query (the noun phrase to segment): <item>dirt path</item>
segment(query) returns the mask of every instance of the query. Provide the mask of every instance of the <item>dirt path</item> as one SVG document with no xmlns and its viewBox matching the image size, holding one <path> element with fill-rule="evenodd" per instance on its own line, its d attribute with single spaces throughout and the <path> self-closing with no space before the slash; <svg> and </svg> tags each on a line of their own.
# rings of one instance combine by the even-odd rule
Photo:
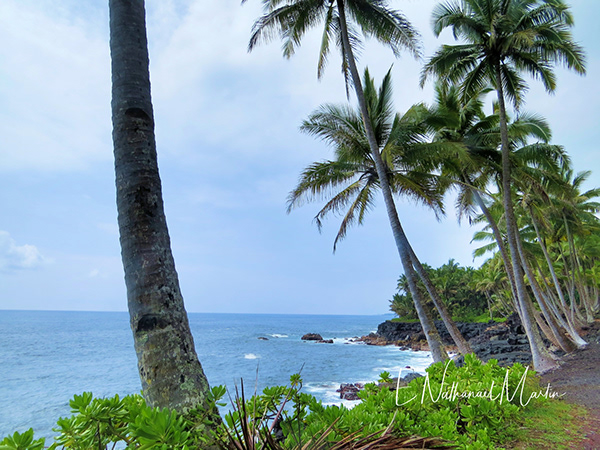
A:
<svg viewBox="0 0 600 450">
<path fill-rule="evenodd" d="M 583 449 L 580 445 L 574 448 L 581 450 L 600 450 L 600 321 L 597 321 L 584 338 L 590 343 L 586 349 L 572 353 L 564 357 L 561 367 L 541 377 L 541 385 L 545 386 L 550 383 L 552 390 L 559 393 L 565 393 L 564 399 L 568 402 L 573 403 L 587 407 L 590 416 L 581 419 L 586 421 L 584 432 L 586 438 Z"/>
</svg>

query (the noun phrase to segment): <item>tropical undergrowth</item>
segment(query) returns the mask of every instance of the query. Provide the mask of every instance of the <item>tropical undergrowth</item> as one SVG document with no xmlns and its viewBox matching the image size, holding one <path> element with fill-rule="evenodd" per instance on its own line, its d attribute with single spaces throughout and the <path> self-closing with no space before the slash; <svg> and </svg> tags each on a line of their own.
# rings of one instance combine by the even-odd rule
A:
<svg viewBox="0 0 600 450">
<path fill-rule="evenodd" d="M 434 364 L 427 369 L 427 376 L 416 379 L 398 390 L 390 389 L 390 383 L 368 384 L 360 393 L 361 401 L 350 409 L 343 406 L 324 405 L 314 397 L 301 391 L 303 381 L 299 375 L 293 375 L 288 386 L 268 387 L 261 393 L 246 398 L 243 386 L 230 397 L 232 408 L 219 424 L 206 410 L 198 409 L 184 415 L 165 409 L 150 408 L 139 395 L 104 399 L 94 398 L 91 393 L 76 395 L 70 402 L 73 416 L 59 419 L 55 431 L 60 433 L 50 449 L 106 449 L 117 448 L 140 449 L 204 449 L 213 446 L 228 449 L 361 449 L 364 442 L 397 442 L 368 448 L 395 448 L 401 438 L 405 444 L 411 440 L 422 448 L 457 448 L 471 450 L 500 448 L 518 439 L 524 423 L 541 410 L 556 402 L 543 395 L 533 374 L 518 363 L 508 369 L 499 366 L 494 359 L 484 365 L 472 355 L 466 355 L 464 367 L 456 368 L 453 362 Z M 34 439 L 33 430 L 21 434 L 16 433 L 0 441 L 0 450 L 36 450 L 44 448 L 44 439 Z M 212 389 L 209 399 L 209 410 L 223 404 L 226 389 L 220 386 Z M 383 381 L 389 381 L 389 374 L 383 374 Z M 416 440 L 414 436 L 431 440 Z M 450 446 L 442 447 L 442 441 Z"/>
</svg>

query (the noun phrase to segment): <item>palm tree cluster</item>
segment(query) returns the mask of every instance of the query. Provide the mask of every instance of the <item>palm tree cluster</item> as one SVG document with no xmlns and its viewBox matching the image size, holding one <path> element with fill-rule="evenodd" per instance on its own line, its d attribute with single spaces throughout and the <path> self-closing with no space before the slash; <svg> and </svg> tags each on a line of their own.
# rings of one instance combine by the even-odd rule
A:
<svg viewBox="0 0 600 450">
<path fill-rule="evenodd" d="M 498 306 L 495 302 L 489 301 L 488 296 L 479 284 L 482 277 L 479 270 L 472 267 L 463 267 L 451 258 L 447 263 L 435 269 L 425 265 L 430 278 L 447 307 L 451 311 L 453 319 L 459 322 L 470 322 L 486 318 L 493 318 L 498 315 L 506 317 L 507 313 Z M 390 301 L 390 310 L 404 320 L 412 320 L 416 319 L 412 297 L 407 285 L 405 276 L 401 275 L 398 281 L 398 291 Z M 425 288 L 421 282 L 419 286 L 421 292 L 426 293 Z M 433 308 L 432 312 L 435 316 L 437 311 Z"/>
<path fill-rule="evenodd" d="M 573 175 L 569 159 L 562 147 L 550 144 L 551 130 L 542 116 L 520 112 L 527 87 L 523 74 L 539 79 L 550 93 L 557 87 L 553 67 L 557 62 L 583 75 L 585 62 L 582 49 L 572 40 L 573 17 L 563 0 L 451 0 L 434 7 L 432 24 L 437 35 L 449 27 L 460 44 L 443 46 L 424 64 L 422 82 L 436 77 L 436 97 L 433 105 L 417 104 L 401 115 L 392 106 L 391 70 L 378 88 L 366 68 L 361 80 L 354 55 L 363 35 L 374 38 L 391 48 L 395 56 L 404 48 L 416 56 L 420 55 L 419 35 L 400 12 L 390 9 L 386 0 L 264 0 L 265 14 L 255 22 L 249 48 L 278 35 L 283 39 L 283 56 L 290 57 L 309 28 L 324 24 L 318 69 L 321 77 L 332 43 L 339 48 L 347 89 L 353 88 L 358 101 L 357 109 L 344 105 L 322 105 L 305 120 L 300 130 L 325 141 L 335 150 L 333 159 L 312 164 L 303 171 L 297 186 L 289 195 L 288 211 L 309 201 L 326 200 L 315 218 L 318 227 L 329 214 L 343 216 L 333 250 L 352 225 L 360 225 L 381 191 L 404 273 L 404 281 L 436 362 L 447 357 L 425 301 L 428 296 L 463 354 L 472 351 L 453 323 L 445 297 L 413 250 L 402 227 L 394 200 L 405 196 L 432 209 L 437 217 L 444 214 L 444 198 L 449 191 L 456 191 L 458 215 L 486 226 L 475 238 L 492 237 L 498 254 L 484 265 L 485 270 L 499 270 L 503 275 L 481 276 L 480 287 L 490 303 L 501 304 L 500 311 L 517 311 L 529 338 L 534 366 L 540 372 L 557 366 L 542 340 L 542 333 L 566 351 L 585 344 L 577 332 L 585 321 L 591 320 L 598 309 L 598 292 L 593 245 L 597 236 L 594 198 L 596 191 L 581 192 L 581 183 L 587 175 Z M 485 114 L 486 96 L 494 91 L 496 98 L 491 114 Z M 512 104 L 517 113 L 512 119 L 506 103 Z"/>
</svg>

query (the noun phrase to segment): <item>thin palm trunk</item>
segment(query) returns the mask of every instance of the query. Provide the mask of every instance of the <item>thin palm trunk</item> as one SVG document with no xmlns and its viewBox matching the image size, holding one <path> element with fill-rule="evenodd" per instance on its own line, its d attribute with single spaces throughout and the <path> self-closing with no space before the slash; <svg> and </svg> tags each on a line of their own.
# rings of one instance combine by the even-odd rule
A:
<svg viewBox="0 0 600 450">
<path fill-rule="evenodd" d="M 563 213 L 563 217 L 569 248 L 572 269 L 571 272 L 572 276 L 573 294 L 573 303 L 575 312 L 582 323 L 591 323 L 595 320 L 588 315 L 585 319 L 581 310 L 581 306 L 585 307 L 587 313 L 586 293 L 581 280 L 581 267 L 575 246 L 573 236 L 570 230 L 566 216 Z M 579 295 L 579 306 L 576 301 L 575 290 Z"/>
<path fill-rule="evenodd" d="M 569 316 L 566 303 L 563 297 L 562 301 L 554 295 L 555 290 L 550 287 L 546 278 L 541 269 L 540 265 L 535 261 L 537 272 L 545 285 L 546 296 L 549 300 L 547 304 L 559 325 L 563 327 L 568 333 L 571 339 L 579 349 L 586 347 L 587 343 L 577 332 Z M 560 312 L 558 308 L 562 308 Z"/>
<path fill-rule="evenodd" d="M 444 302 L 439 295 L 428 274 L 416 255 L 411 245 L 409 243 L 409 250 L 412 262 L 416 271 L 424 285 L 441 317 L 443 322 L 461 354 L 465 355 L 469 353 L 474 353 L 470 345 L 466 340 L 452 319 L 450 314 Z"/>
<path fill-rule="evenodd" d="M 513 297 L 514 306 L 516 311 L 520 309 L 517 297 L 516 285 L 511 261 L 506 250 L 505 244 L 497 224 L 494 218 L 476 189 L 471 189 L 474 199 L 486 218 L 491 228 L 504 264 Z"/>
<path fill-rule="evenodd" d="M 567 339 L 564 333 L 559 327 L 549 308 L 525 254 L 521 240 L 518 240 L 517 243 L 522 265 L 529 280 L 529 283 L 544 317 L 547 322 L 544 324 L 536 317 L 538 324 L 546 336 L 558 346 L 566 352 L 570 352 L 576 349 L 575 344 Z"/>
<path fill-rule="evenodd" d="M 563 218 L 565 225 L 566 233 L 571 255 L 574 285 L 575 285 L 579 293 L 580 303 L 584 306 L 586 314 L 586 318 L 584 319 L 582 314 L 580 317 L 588 323 L 594 323 L 594 318 L 589 309 L 590 300 L 584 287 L 582 272 L 582 268 L 574 242 L 573 235 L 570 230 L 566 216 L 563 213 Z"/>
<path fill-rule="evenodd" d="M 408 241 L 400 223 L 382 158 L 380 154 L 375 133 L 369 119 L 369 115 L 359 74 L 357 69 L 349 39 L 345 11 L 344 0 L 337 0 L 342 45 L 357 97 L 363 120 L 367 137 L 378 175 L 379 181 L 392 231 L 414 303 L 432 354 L 433 360 L 437 362 L 447 359 L 447 354 L 444 349 L 438 332 L 433 323 L 428 324 L 424 316 L 418 312 L 423 309 L 423 301 L 417 288 L 417 284 L 412 267 L 412 262 L 408 248 Z"/>
<path fill-rule="evenodd" d="M 526 292 L 522 271 L 519 261 L 519 254 L 517 246 L 517 230 L 512 202 L 510 160 L 510 150 L 507 121 L 501 73 L 499 64 L 495 66 L 496 76 L 496 87 L 498 96 L 500 119 L 502 166 L 502 184 L 508 242 L 513 267 L 522 323 L 527 335 L 531 350 L 533 363 L 535 370 L 542 373 L 558 367 L 557 363 L 552 358 L 545 347 L 532 315 L 533 309 L 531 302 Z"/>
<path fill-rule="evenodd" d="M 197 356 L 175 269 L 163 205 L 155 142 L 153 110 L 151 100 L 144 4 L 142 0 L 109 0 L 110 16 L 110 43 L 112 66 L 112 115 L 119 231 L 131 325 L 144 397 L 150 406 L 168 407 L 183 411 L 202 404 L 210 388 Z"/>
</svg>

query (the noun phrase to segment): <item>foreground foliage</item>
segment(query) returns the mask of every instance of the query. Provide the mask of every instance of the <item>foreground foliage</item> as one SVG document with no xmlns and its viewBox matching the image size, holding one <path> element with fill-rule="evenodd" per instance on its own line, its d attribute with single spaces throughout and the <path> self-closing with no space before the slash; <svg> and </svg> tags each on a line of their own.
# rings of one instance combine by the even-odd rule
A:
<svg viewBox="0 0 600 450">
<path fill-rule="evenodd" d="M 470 450 L 501 448 L 517 438 L 526 419 L 556 403 L 544 396 L 531 372 L 517 363 L 509 369 L 500 367 L 494 359 L 484 365 L 472 355 L 466 355 L 464 367 L 456 368 L 453 363 L 437 363 L 427 369 L 427 376 L 416 379 L 396 391 L 390 389 L 388 384 L 368 384 L 360 394 L 362 401 L 353 408 L 323 405 L 312 396 L 302 392 L 302 381 L 299 375 L 293 375 L 289 386 L 268 387 L 260 394 L 246 398 L 242 387 L 232 400 L 233 410 L 224 415 L 224 422 L 216 427 L 211 414 L 198 409 L 184 415 L 168 409 L 150 408 L 139 395 L 103 399 L 93 398 L 91 393 L 76 395 L 70 403 L 74 416 L 59 419 L 55 431 L 60 433 L 51 449 L 108 449 L 119 443 L 129 449 L 187 449 L 208 448 L 214 445 L 228 449 L 335 449 L 390 448 L 455 448 Z M 44 448 L 44 439 L 34 440 L 33 430 L 21 434 L 16 433 L 0 442 L 0 450 L 37 450 Z M 225 387 L 216 387 L 211 390 L 210 401 L 215 408 L 226 392 Z M 390 381 L 390 374 L 382 374 L 382 381 Z"/>
</svg>

